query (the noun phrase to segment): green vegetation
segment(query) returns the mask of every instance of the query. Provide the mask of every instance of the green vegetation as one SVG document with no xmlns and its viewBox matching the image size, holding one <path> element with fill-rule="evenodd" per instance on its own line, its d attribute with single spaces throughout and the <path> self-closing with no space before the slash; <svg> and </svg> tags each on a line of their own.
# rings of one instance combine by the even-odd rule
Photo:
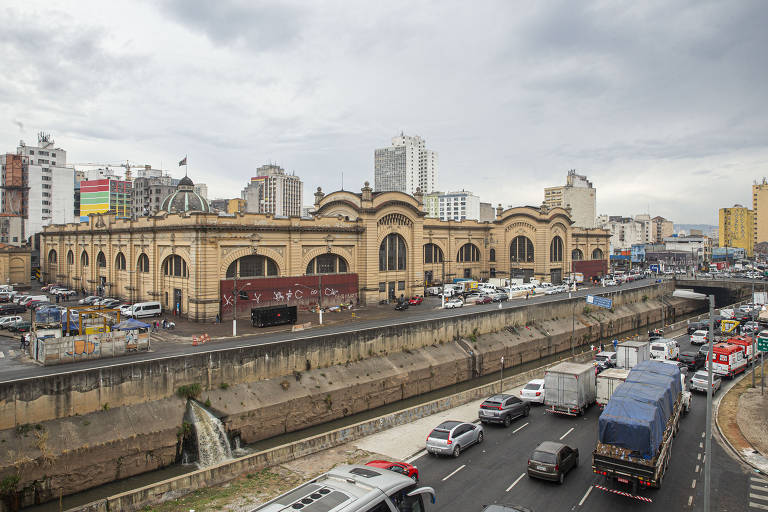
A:
<svg viewBox="0 0 768 512">
<path fill-rule="evenodd" d="M 20 480 L 20 476 L 17 474 L 13 474 L 5 476 L 0 482 L 0 495 L 7 496 L 11 495 L 16 492 Z"/>
<path fill-rule="evenodd" d="M 179 428 L 176 435 L 178 440 L 185 438 L 191 435 L 192 429 L 192 425 L 185 421 Z"/>
<path fill-rule="evenodd" d="M 221 390 L 227 390 L 229 388 L 229 384 L 225 382 L 221 382 L 219 386 Z"/>
<path fill-rule="evenodd" d="M 200 395 L 202 389 L 200 383 L 195 383 L 187 385 L 183 385 L 177 388 L 176 394 L 181 398 L 188 399 L 195 398 Z"/>
<path fill-rule="evenodd" d="M 209 397 L 205 400 L 204 404 L 206 408 L 210 408 L 211 406 L 211 401 Z"/>
</svg>

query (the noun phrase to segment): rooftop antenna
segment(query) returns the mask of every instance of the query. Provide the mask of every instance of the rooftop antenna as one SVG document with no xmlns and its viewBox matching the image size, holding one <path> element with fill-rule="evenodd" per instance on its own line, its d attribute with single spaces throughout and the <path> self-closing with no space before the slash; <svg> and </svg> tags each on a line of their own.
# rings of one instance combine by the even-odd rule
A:
<svg viewBox="0 0 768 512">
<path fill-rule="evenodd" d="M 344 189 L 344 175 L 342 170 L 341 172 L 341 191 L 345 190 Z"/>
</svg>

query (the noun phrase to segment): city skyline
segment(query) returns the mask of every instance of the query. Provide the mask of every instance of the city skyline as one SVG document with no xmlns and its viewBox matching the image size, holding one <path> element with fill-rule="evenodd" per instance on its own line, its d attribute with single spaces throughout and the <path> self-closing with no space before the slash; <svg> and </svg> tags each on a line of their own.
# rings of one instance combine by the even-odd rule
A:
<svg viewBox="0 0 768 512">
<path fill-rule="evenodd" d="M 156 6 L 149 4 L 102 6 L 86 2 L 57 7 L 35 1 L 5 9 L 7 28 L 0 37 L 0 61 L 8 72 L 0 80 L 1 137 L 7 149 L 43 130 L 52 132 L 75 161 L 136 161 L 161 165 L 180 178 L 174 163 L 187 154 L 192 178 L 210 184 L 209 197 L 236 197 L 257 166 L 273 160 L 304 179 L 304 205 L 312 204 L 311 193 L 319 186 L 330 192 L 343 187 L 355 191 L 374 176 L 373 150 L 399 131 L 422 135 L 440 155 L 441 190 L 466 188 L 492 204 L 542 204 L 542 188 L 561 184 L 568 168 L 588 176 L 599 192 L 597 213 L 625 215 L 648 211 L 681 223 L 717 224 L 717 208 L 750 203 L 751 183 L 768 174 L 768 151 L 760 134 L 766 133 L 765 70 L 752 62 L 768 40 L 759 23 L 768 8 L 763 3 L 711 4 L 685 2 L 630 5 L 553 3 L 530 6 L 441 4 L 440 23 L 435 23 L 435 5 L 408 6 L 408 22 L 401 19 L 399 5 L 357 6 L 340 9 L 284 4 L 203 3 L 170 1 Z M 455 37 L 470 27 L 468 39 Z"/>
</svg>

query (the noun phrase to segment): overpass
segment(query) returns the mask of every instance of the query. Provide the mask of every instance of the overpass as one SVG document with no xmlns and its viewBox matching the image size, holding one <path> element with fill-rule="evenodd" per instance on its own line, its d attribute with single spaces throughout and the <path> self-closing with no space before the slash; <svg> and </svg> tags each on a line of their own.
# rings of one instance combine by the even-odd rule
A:
<svg viewBox="0 0 768 512">
<path fill-rule="evenodd" d="M 719 279 L 709 278 L 705 279 L 686 277 L 681 278 L 675 277 L 674 281 L 676 289 L 693 289 L 695 292 L 715 295 L 715 306 L 719 307 L 745 300 L 751 300 L 753 291 L 764 291 L 768 290 L 768 282 L 748 279 Z"/>
</svg>

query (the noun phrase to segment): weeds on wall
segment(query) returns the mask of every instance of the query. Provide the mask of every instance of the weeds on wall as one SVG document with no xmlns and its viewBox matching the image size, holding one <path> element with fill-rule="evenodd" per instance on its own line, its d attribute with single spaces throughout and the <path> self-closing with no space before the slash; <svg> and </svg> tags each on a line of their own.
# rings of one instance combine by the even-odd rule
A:
<svg viewBox="0 0 768 512">
<path fill-rule="evenodd" d="M 199 383 L 195 383 L 187 385 L 183 385 L 177 388 L 176 394 L 181 398 L 188 399 L 196 398 L 201 394 L 202 388 Z"/>
</svg>

